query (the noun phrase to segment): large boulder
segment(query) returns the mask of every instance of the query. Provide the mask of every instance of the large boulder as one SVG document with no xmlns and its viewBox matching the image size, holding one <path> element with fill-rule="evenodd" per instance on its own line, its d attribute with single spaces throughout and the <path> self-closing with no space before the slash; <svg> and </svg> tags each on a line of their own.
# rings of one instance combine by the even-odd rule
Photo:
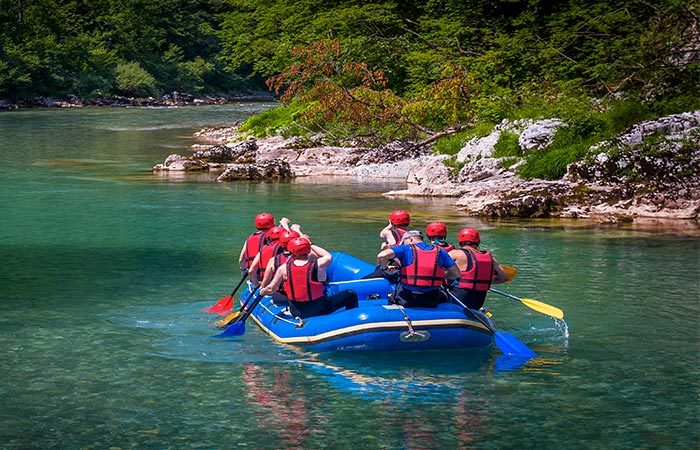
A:
<svg viewBox="0 0 700 450">
<path fill-rule="evenodd" d="M 294 178 L 294 174 L 288 162 L 278 159 L 254 164 L 237 164 L 229 165 L 226 169 L 217 179 L 217 181 L 275 181 L 286 180 Z"/>
<path fill-rule="evenodd" d="M 552 142 L 557 130 L 565 123 L 562 120 L 554 118 L 537 121 L 528 126 L 520 133 L 518 141 L 520 148 L 526 151 L 540 149 L 549 146 Z"/>
<path fill-rule="evenodd" d="M 256 155 L 258 147 L 255 141 L 247 140 L 233 145 L 229 144 L 215 146 L 206 150 L 197 151 L 191 156 L 194 159 L 210 162 L 223 163 L 246 164 L 254 163 L 256 159 Z"/>
<path fill-rule="evenodd" d="M 170 154 L 162 164 L 158 164 L 153 167 L 153 171 L 201 171 L 209 169 L 209 165 L 204 162 L 175 154 Z"/>
<path fill-rule="evenodd" d="M 494 152 L 496 143 L 498 142 L 503 132 L 508 132 L 520 135 L 524 130 L 532 125 L 535 121 L 528 119 L 523 119 L 512 121 L 505 119 L 497 124 L 489 134 L 485 136 L 478 136 L 471 139 L 465 143 L 456 156 L 457 161 L 461 163 L 478 160 L 482 158 L 490 158 Z"/>
</svg>

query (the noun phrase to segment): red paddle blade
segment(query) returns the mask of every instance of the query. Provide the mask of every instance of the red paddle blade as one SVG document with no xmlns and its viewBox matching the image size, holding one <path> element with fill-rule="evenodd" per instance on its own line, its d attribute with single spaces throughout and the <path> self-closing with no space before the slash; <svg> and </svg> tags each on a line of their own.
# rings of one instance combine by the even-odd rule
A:
<svg viewBox="0 0 700 450">
<path fill-rule="evenodd" d="M 233 307 L 233 299 L 231 295 L 222 298 L 214 305 L 208 308 L 204 309 L 205 312 L 210 312 L 215 313 L 220 315 L 224 315 L 228 314 Z"/>
</svg>

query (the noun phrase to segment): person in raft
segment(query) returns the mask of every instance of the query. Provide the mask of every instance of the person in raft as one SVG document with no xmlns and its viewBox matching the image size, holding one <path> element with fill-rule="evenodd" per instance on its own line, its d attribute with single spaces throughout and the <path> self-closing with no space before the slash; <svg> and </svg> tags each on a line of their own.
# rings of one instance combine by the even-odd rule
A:
<svg viewBox="0 0 700 450">
<path fill-rule="evenodd" d="M 448 252 L 449 252 L 455 248 L 453 244 L 446 242 L 447 233 L 447 229 L 446 225 L 442 222 L 432 222 L 426 226 L 426 236 L 428 241 L 433 244 L 439 247 Z"/>
<path fill-rule="evenodd" d="M 391 213 L 389 224 L 381 230 L 379 235 L 382 240 L 381 247 L 382 250 L 401 244 L 401 240 L 410 224 L 410 217 L 409 213 L 403 210 L 396 210 Z M 399 280 L 399 276 L 398 272 L 399 264 L 399 260 L 393 260 L 388 266 L 383 269 L 378 265 L 373 272 L 362 277 L 363 279 L 380 278 L 385 278 L 392 284 L 396 284 Z"/>
<path fill-rule="evenodd" d="M 257 231 L 248 236 L 242 247 L 239 258 L 239 267 L 243 276 L 247 275 L 250 267 L 257 254 L 261 251 L 264 244 L 264 236 L 268 230 L 275 226 L 275 220 L 273 215 L 268 213 L 260 213 L 255 217 L 254 222 Z"/>
<path fill-rule="evenodd" d="M 272 280 L 277 269 L 287 261 L 292 256 L 288 249 L 288 243 L 292 240 L 301 236 L 299 232 L 295 230 L 290 230 L 282 233 L 279 240 L 279 244 L 282 249 L 282 251 L 274 256 L 267 265 L 261 286 L 264 287 L 268 285 Z M 278 290 L 272 293 L 273 302 L 277 305 L 289 305 L 289 299 L 284 290 L 284 286 L 280 286 Z"/>
<path fill-rule="evenodd" d="M 434 245 L 423 242 L 423 234 L 417 230 L 411 230 L 404 234 L 401 245 L 382 250 L 377 256 L 380 267 L 385 270 L 389 262 L 395 258 L 399 260 L 401 265 L 400 274 L 400 288 L 396 296 L 392 301 L 406 307 L 435 307 L 447 301 L 447 299 L 441 287 L 447 279 L 448 283 L 455 284 L 459 282 L 460 271 L 455 262 L 448 253 Z"/>
<path fill-rule="evenodd" d="M 326 270 L 332 260 L 332 256 L 325 249 L 313 244 L 305 237 L 299 237 L 288 242 L 287 247 L 292 256 L 276 270 L 275 275 L 270 283 L 258 292 L 262 295 L 269 295 L 277 291 L 282 285 L 288 297 L 290 311 L 295 317 L 305 318 L 329 314 L 343 307 L 347 310 L 358 307 L 359 304 L 357 294 L 354 290 L 347 290 L 341 291 L 329 297 L 325 294 Z"/>
<path fill-rule="evenodd" d="M 283 251 L 283 250 L 279 242 L 282 233 L 288 231 L 281 226 L 273 226 L 264 235 L 262 248 L 254 258 L 249 268 L 248 268 L 251 281 L 256 288 L 259 287 L 264 276 L 266 268 L 269 263 L 275 256 Z"/>
<path fill-rule="evenodd" d="M 400 244 L 403 236 L 405 234 L 410 223 L 410 217 L 409 213 L 403 210 L 396 210 L 391 213 L 390 217 L 389 224 L 380 231 L 379 235 L 382 240 L 381 249 L 383 249 Z"/>
<path fill-rule="evenodd" d="M 450 290 L 459 300 L 471 309 L 480 309 L 484 304 L 487 293 L 492 284 L 499 284 L 508 281 L 509 277 L 502 267 L 495 259 L 489 251 L 483 251 L 478 249 L 480 242 L 480 234 L 475 228 L 465 228 L 458 233 L 458 243 L 460 247 L 448 252 L 454 260 L 461 271 L 459 284 Z"/>
</svg>

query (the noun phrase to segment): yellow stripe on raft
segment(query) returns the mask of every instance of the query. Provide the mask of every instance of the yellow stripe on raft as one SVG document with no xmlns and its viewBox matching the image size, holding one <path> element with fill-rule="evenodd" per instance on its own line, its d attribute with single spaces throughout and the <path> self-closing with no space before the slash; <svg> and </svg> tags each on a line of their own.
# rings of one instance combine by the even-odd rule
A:
<svg viewBox="0 0 700 450">
<path fill-rule="evenodd" d="M 402 321 L 382 322 L 360 324 L 331 331 L 313 336 L 303 336 L 287 338 L 280 337 L 262 324 L 257 317 L 252 316 L 258 325 L 277 341 L 283 343 L 291 344 L 308 343 L 312 343 L 329 339 L 339 335 L 351 334 L 367 330 L 380 330 L 384 328 L 389 329 L 400 327 L 407 326 L 406 322 Z M 442 326 L 464 326 L 486 332 L 491 335 L 491 331 L 484 325 L 475 321 L 464 319 L 435 319 L 431 320 L 412 320 L 411 323 L 414 328 Z"/>
</svg>

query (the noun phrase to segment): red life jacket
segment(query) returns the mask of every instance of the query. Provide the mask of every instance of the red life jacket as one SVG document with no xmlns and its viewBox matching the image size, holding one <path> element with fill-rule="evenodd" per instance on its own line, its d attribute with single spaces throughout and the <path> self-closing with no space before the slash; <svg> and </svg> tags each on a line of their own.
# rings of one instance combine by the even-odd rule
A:
<svg viewBox="0 0 700 450">
<path fill-rule="evenodd" d="M 325 283 L 317 281 L 317 277 L 318 265 L 315 257 L 310 257 L 307 263 L 302 266 L 297 266 L 292 263 L 296 260 L 292 257 L 286 261 L 287 275 L 287 279 L 283 285 L 287 296 L 294 301 L 301 302 L 309 302 L 318 299 L 324 295 Z"/>
<path fill-rule="evenodd" d="M 282 251 L 282 247 L 278 244 L 264 244 L 260 252 L 260 263 L 258 269 L 258 274 L 261 279 L 264 276 L 265 270 L 270 260 L 277 254 Z"/>
<path fill-rule="evenodd" d="M 401 282 L 409 286 L 426 287 L 439 287 L 443 281 L 445 271 L 438 264 L 440 251 L 434 244 L 430 250 L 425 250 L 421 249 L 416 245 L 410 244 L 413 254 L 413 260 L 411 264 L 401 268 Z"/>
<path fill-rule="evenodd" d="M 291 257 L 291 253 L 288 252 L 283 250 L 275 255 L 273 261 L 273 267 L 275 270 L 281 266 L 283 264 Z"/>
<path fill-rule="evenodd" d="M 403 236 L 407 231 L 407 230 L 402 229 L 399 228 L 395 229 L 391 229 L 392 236 L 394 237 L 395 243 L 393 246 L 401 245 Z"/>
<path fill-rule="evenodd" d="M 249 236 L 246 241 L 246 251 L 244 255 L 244 261 L 246 268 L 250 268 L 251 264 L 255 257 L 262 249 L 264 242 L 263 237 L 265 233 L 264 231 L 257 231 Z"/>
<path fill-rule="evenodd" d="M 291 257 L 291 253 L 283 250 L 283 251 L 275 255 L 271 262 L 272 266 L 274 270 L 273 273 L 283 264 L 285 264 Z M 286 296 L 287 296 L 284 284 L 280 287 L 279 291 Z"/>
<path fill-rule="evenodd" d="M 492 255 L 487 251 L 483 251 L 471 250 L 462 248 L 467 258 L 467 265 L 465 271 L 461 272 L 459 288 L 480 291 L 487 291 L 491 286 L 494 273 L 494 265 Z"/>
</svg>

